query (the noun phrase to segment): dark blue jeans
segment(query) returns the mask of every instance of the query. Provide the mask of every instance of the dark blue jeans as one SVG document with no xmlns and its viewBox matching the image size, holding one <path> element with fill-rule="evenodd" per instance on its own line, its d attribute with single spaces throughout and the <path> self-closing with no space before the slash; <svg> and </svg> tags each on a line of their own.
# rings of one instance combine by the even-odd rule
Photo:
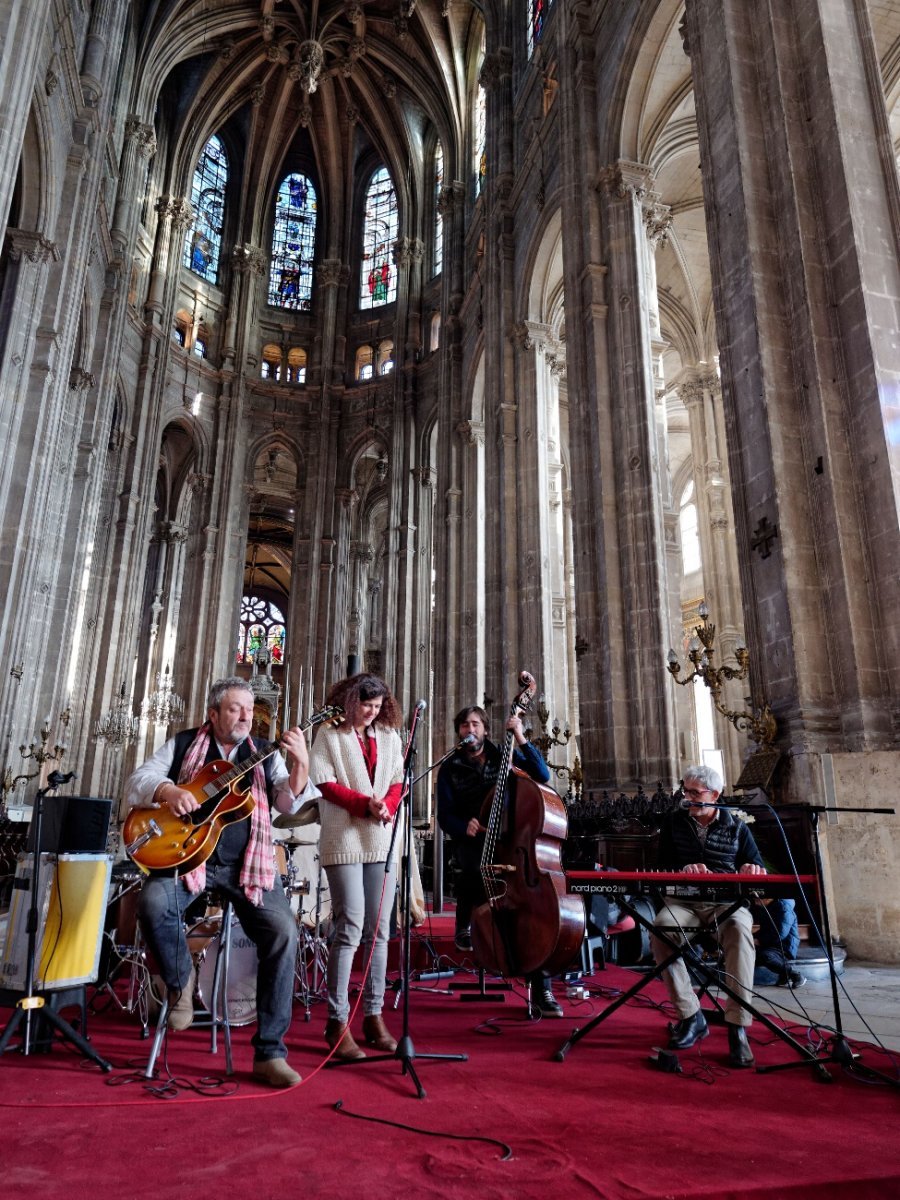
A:
<svg viewBox="0 0 900 1200">
<path fill-rule="evenodd" d="M 753 915 L 759 926 L 754 982 L 758 986 L 773 986 L 786 981 L 788 964 L 796 958 L 800 943 L 799 930 L 794 901 L 790 899 L 773 899 L 769 904 L 754 906 Z"/>
<path fill-rule="evenodd" d="M 235 914 L 244 932 L 256 945 L 258 958 L 257 981 L 257 1030 L 252 1039 L 257 1059 L 284 1058 L 287 1054 L 284 1039 L 291 1021 L 298 934 L 296 921 L 284 892 L 278 885 L 264 895 L 260 908 L 251 904 L 238 884 L 239 866 L 223 866 L 207 862 L 207 886 L 232 902 Z M 142 933 L 158 962 L 166 986 L 176 991 L 188 983 L 192 962 L 185 936 L 183 915 L 192 898 L 182 880 L 168 874 L 157 874 L 149 877 L 143 884 L 138 909 Z"/>
</svg>

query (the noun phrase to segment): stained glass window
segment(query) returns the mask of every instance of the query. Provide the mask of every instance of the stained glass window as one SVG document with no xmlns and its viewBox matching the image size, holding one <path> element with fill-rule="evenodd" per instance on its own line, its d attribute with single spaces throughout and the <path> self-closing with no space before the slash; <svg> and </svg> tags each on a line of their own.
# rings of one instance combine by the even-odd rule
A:
<svg viewBox="0 0 900 1200">
<path fill-rule="evenodd" d="M 382 167 L 375 172 L 366 194 L 363 236 L 360 306 L 364 310 L 396 300 L 397 272 L 391 258 L 398 231 L 398 209 L 396 195 L 387 169 Z"/>
<path fill-rule="evenodd" d="M 530 0 L 529 5 L 528 40 L 528 53 L 530 58 L 541 39 L 543 32 L 545 19 L 548 11 L 552 4 L 553 0 Z"/>
<path fill-rule="evenodd" d="M 478 198 L 482 192 L 486 176 L 486 93 L 480 82 L 477 87 L 475 102 L 475 119 L 474 123 L 475 137 L 474 169 L 475 177 L 475 197 Z"/>
<path fill-rule="evenodd" d="M 183 265 L 213 284 L 217 281 L 228 167 L 226 154 L 220 140 L 214 134 L 204 147 L 193 176 L 190 199 L 194 214 L 194 221 L 186 236 L 184 250 Z"/>
<path fill-rule="evenodd" d="M 268 300 L 270 305 L 295 310 L 310 311 L 311 303 L 317 216 L 317 199 L 315 190 L 310 180 L 302 174 L 292 173 L 281 182 L 276 199 Z"/>
<path fill-rule="evenodd" d="M 440 200 L 443 184 L 444 168 L 442 144 L 438 141 L 435 151 L 434 164 L 435 181 L 434 186 L 434 210 L 435 214 L 434 225 L 433 275 L 437 275 L 442 271 L 443 248 L 443 221 L 440 209 Z"/>
<path fill-rule="evenodd" d="M 244 595 L 242 602 L 238 634 L 236 663 L 252 665 L 257 651 L 264 647 L 268 649 L 273 664 L 283 664 L 285 647 L 285 630 L 284 617 L 280 609 L 271 602 L 253 595 Z"/>
</svg>

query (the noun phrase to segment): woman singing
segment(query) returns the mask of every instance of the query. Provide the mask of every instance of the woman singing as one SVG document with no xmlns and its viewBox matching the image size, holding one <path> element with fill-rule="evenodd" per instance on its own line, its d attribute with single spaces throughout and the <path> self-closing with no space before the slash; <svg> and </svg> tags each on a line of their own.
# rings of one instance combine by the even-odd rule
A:
<svg viewBox="0 0 900 1200">
<path fill-rule="evenodd" d="M 402 797 L 403 753 L 397 729 L 401 723 L 398 705 L 384 681 L 364 672 L 333 685 L 325 703 L 342 706 L 347 717 L 342 727 L 320 727 L 310 757 L 310 776 L 321 790 L 320 810 L 321 832 L 319 854 L 328 879 L 335 927 L 327 968 L 328 1016 L 325 1038 L 339 1060 L 366 1057 L 347 1027 L 350 1013 L 348 986 L 356 949 L 362 940 L 364 965 L 375 941 L 364 989 L 362 1032 L 367 1045 L 391 1053 L 397 1045 L 381 1018 L 385 986 L 389 921 L 395 895 L 398 842 L 388 871 L 386 865 L 394 815 Z"/>
</svg>

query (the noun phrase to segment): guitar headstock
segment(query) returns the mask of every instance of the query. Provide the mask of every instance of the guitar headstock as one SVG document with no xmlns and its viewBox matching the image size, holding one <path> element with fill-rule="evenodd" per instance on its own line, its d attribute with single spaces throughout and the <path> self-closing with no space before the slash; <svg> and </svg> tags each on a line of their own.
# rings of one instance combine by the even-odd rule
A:
<svg viewBox="0 0 900 1200">
<path fill-rule="evenodd" d="M 336 705 L 326 705 L 312 714 L 307 721 L 307 727 L 312 727 L 324 723 L 336 727 L 343 723 L 345 719 L 345 713 L 343 707 Z"/>
</svg>

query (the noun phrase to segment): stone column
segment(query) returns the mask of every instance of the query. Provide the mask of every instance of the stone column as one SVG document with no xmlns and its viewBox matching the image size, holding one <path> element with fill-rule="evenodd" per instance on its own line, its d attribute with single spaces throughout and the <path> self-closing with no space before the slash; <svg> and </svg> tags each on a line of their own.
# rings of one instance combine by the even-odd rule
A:
<svg viewBox="0 0 900 1200">
<path fill-rule="evenodd" d="M 651 182 L 647 167 L 619 160 L 600 173 L 599 186 L 602 199 L 611 302 L 609 317 L 609 391 L 606 401 L 611 406 L 613 473 L 602 485 L 614 490 L 615 534 L 618 545 L 618 588 L 610 578 L 611 636 L 621 644 L 621 674 L 615 681 L 613 703 L 616 724 L 622 723 L 628 758 L 617 767 L 620 783 L 627 777 L 653 783 L 673 777 L 676 768 L 670 696 L 665 675 L 668 597 L 662 505 L 663 488 L 658 439 L 651 339 L 648 250 L 643 223 L 643 204 Z"/>
<path fill-rule="evenodd" d="M 790 769 L 779 779 L 788 794 L 811 801 L 827 799 L 836 779 L 850 779 L 855 804 L 883 801 L 888 778 L 877 771 L 874 756 L 889 750 L 896 765 L 900 675 L 900 447 L 893 433 L 900 415 L 896 334 L 900 302 L 900 192 L 867 5 L 861 0 L 838 4 L 817 0 L 747 6 L 740 0 L 687 0 L 686 37 L 694 83 L 746 630 L 756 686 L 775 711 Z M 828 832 L 836 851 L 832 867 L 842 929 L 854 953 L 870 957 L 897 953 L 900 909 L 894 887 L 856 901 L 858 878 L 890 877 L 900 854 L 896 825 L 857 862 L 858 824 Z M 895 789 L 900 772 L 888 766 Z"/>
</svg>

